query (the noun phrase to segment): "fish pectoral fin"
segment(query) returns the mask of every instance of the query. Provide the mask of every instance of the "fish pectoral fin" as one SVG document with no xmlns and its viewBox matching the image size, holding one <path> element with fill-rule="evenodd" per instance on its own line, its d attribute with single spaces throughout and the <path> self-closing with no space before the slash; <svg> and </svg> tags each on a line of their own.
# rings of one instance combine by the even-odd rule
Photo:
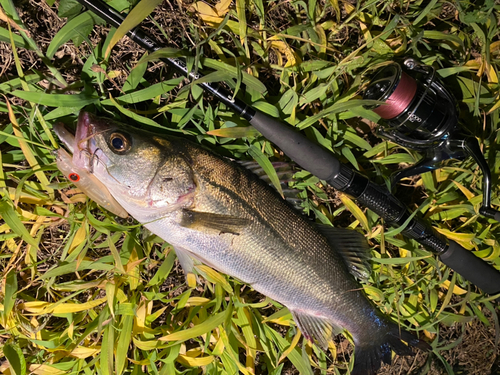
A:
<svg viewBox="0 0 500 375">
<path fill-rule="evenodd" d="M 370 262 L 371 254 L 371 249 L 368 244 L 366 238 L 360 233 L 350 229 L 340 228 L 319 224 L 315 226 L 327 239 L 334 249 L 341 255 L 347 266 L 351 274 L 357 278 L 363 280 L 367 280 L 372 272 L 372 267 Z"/>
<path fill-rule="evenodd" d="M 183 212 L 183 216 L 180 225 L 186 228 L 201 231 L 216 231 L 220 233 L 227 233 L 239 235 L 244 228 L 251 224 L 251 219 L 242 218 L 229 215 L 226 215 L 188 210 L 184 209 Z"/>
<path fill-rule="evenodd" d="M 302 332 L 305 338 L 311 341 L 316 340 L 321 347 L 327 348 L 329 343 L 333 336 L 343 332 L 342 328 L 334 324 L 326 318 L 312 315 L 308 312 L 303 310 L 290 310 L 298 327 Z"/>
</svg>

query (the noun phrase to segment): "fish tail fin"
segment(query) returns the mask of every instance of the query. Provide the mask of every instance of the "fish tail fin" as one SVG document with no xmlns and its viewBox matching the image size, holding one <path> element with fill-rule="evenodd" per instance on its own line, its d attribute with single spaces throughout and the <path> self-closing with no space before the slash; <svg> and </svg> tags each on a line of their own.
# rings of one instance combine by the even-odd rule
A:
<svg viewBox="0 0 500 375">
<path fill-rule="evenodd" d="M 413 356 L 414 353 L 409 345 L 425 351 L 430 351 L 432 346 L 410 333 L 401 329 L 395 323 L 387 323 L 388 325 L 385 334 L 379 335 L 374 341 L 372 337 L 366 340 L 365 339 L 355 340 L 355 358 L 353 370 L 350 375 L 375 375 L 376 371 L 381 367 L 381 362 L 391 365 L 391 350 L 397 354 L 403 356 Z"/>
</svg>

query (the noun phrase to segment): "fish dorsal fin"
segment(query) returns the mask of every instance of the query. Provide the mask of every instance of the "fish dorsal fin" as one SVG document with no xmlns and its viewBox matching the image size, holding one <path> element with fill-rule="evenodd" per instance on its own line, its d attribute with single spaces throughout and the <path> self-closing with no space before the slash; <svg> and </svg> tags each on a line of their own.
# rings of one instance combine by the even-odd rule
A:
<svg viewBox="0 0 500 375">
<path fill-rule="evenodd" d="M 299 190 L 289 187 L 288 182 L 292 181 L 293 177 L 296 172 L 294 164 L 286 162 L 271 162 L 279 179 L 282 190 L 283 196 L 287 202 L 288 202 L 297 210 L 302 213 L 304 208 L 300 206 L 304 199 L 298 197 Z M 256 161 L 237 161 L 238 164 L 250 171 L 270 186 L 274 188 L 274 186 L 269 177 L 261 166 Z"/>
<path fill-rule="evenodd" d="M 294 164 L 286 162 L 272 162 L 272 164 L 280 181 L 282 184 L 287 183 L 293 179 L 293 175 L 296 173 Z M 238 161 L 238 165 L 239 164 L 249 170 L 263 180 L 269 184 L 271 184 L 271 180 L 262 167 L 255 161 Z"/>
<path fill-rule="evenodd" d="M 203 231 L 216 231 L 220 233 L 229 233 L 238 235 L 251 223 L 250 219 L 227 215 L 183 209 L 183 216 L 180 225 L 183 227 L 194 230 Z"/>
<path fill-rule="evenodd" d="M 295 309 L 297 310 L 290 310 L 297 325 L 302 332 L 305 338 L 311 341 L 316 340 L 321 347 L 327 348 L 329 342 L 333 336 L 342 332 L 342 328 L 333 324 L 333 323 L 324 317 L 315 316 L 304 310 Z"/>
<path fill-rule="evenodd" d="M 367 242 L 365 237 L 361 234 L 353 230 L 342 228 L 337 228 L 322 224 L 317 224 L 316 226 L 320 233 L 324 235 L 333 248 L 342 256 L 351 274 L 357 278 L 363 280 L 367 280 L 372 272 L 372 269 L 370 261 L 371 255 L 371 250 Z"/>
</svg>

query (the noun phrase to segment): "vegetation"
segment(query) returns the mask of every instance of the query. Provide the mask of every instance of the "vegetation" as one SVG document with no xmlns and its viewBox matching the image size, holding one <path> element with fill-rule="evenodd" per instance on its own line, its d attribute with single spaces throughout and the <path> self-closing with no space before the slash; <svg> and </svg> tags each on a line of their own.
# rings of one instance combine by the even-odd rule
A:
<svg viewBox="0 0 500 375">
<path fill-rule="evenodd" d="M 143 20 L 149 32 L 169 47 L 151 56 L 72 0 L 40 2 L 0 0 L 0 196 L 0 260 L 2 286 L 1 337 L 3 355 L 8 359 L 0 367 L 5 374 L 181 374 L 345 374 L 353 366 L 348 334 L 337 339 L 325 352 L 303 340 L 286 309 L 237 281 L 203 266 L 199 268 L 199 282 L 185 280 L 171 247 L 130 220 L 123 220 L 98 207 L 67 181 L 55 167 L 53 150 L 60 146 L 50 127 L 59 120 L 72 125 L 82 108 L 161 132 L 178 132 L 234 159 L 257 159 L 264 165 L 287 157 L 219 102 L 157 60 L 159 56 L 185 56 L 188 66 L 209 73 L 203 80 L 222 81 L 257 108 L 292 125 L 380 184 L 394 171 L 417 160 L 421 155 L 372 135 L 376 115 L 360 107 L 359 96 L 368 75 L 387 61 L 409 55 L 434 67 L 459 100 L 463 122 L 479 140 L 494 176 L 493 205 L 498 207 L 498 158 L 500 42 L 498 32 L 500 6 L 492 0 L 475 2 L 459 1 L 288 1 L 236 0 L 177 2 L 142 0 L 129 19 L 129 27 Z M 392 367 L 386 366 L 380 373 L 452 373 L 485 374 L 498 369 L 500 331 L 494 301 L 412 241 L 403 237 L 373 213 L 358 207 L 348 197 L 339 194 L 305 171 L 299 171 L 294 184 L 304 199 L 304 210 L 319 221 L 362 231 L 373 246 L 374 271 L 364 289 L 376 305 L 404 328 L 426 337 L 435 351 L 412 359 L 396 359 Z M 396 194 L 444 234 L 500 269 L 500 223 L 478 215 L 482 194 L 482 179 L 477 165 L 470 159 L 449 162 L 440 170 L 403 181 Z M 138 2 L 113 0 L 108 4 L 126 13 Z"/>
</svg>

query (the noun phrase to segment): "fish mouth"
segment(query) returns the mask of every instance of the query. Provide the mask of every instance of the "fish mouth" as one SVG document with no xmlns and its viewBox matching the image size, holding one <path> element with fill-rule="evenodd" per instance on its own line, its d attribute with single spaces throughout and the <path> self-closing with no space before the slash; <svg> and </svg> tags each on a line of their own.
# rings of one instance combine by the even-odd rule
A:
<svg viewBox="0 0 500 375">
<path fill-rule="evenodd" d="M 101 121 L 97 121 L 96 117 L 92 113 L 81 111 L 79 115 L 75 135 L 75 151 L 73 154 L 73 163 L 79 167 L 88 169 L 90 173 L 93 173 L 94 165 L 100 158 L 102 159 L 105 155 L 101 151 L 98 156 L 97 154 L 99 150 L 96 145 L 95 136 L 111 128 Z"/>
<path fill-rule="evenodd" d="M 98 150 L 94 136 L 107 130 L 111 127 L 102 121 L 96 121 L 96 117 L 89 112 L 81 111 L 78 118 L 76 130 L 74 134 L 61 123 L 57 123 L 53 125 L 54 131 L 64 145 L 73 156 L 72 161 L 73 165 L 81 169 L 85 169 L 92 173 L 96 162 L 105 155 L 101 152 L 97 156 Z"/>
<path fill-rule="evenodd" d="M 85 112 L 81 112 L 78 119 L 77 128 L 74 134 L 66 128 L 64 124 L 59 122 L 53 125 L 53 129 L 66 148 L 72 155 L 68 154 L 62 147 L 56 151 L 56 164 L 63 174 L 68 178 L 90 198 L 106 209 L 120 217 L 126 218 L 128 215 L 127 211 L 118 203 L 109 190 L 93 173 L 94 163 L 97 158 L 95 135 L 97 134 L 95 122 L 92 114 Z"/>
</svg>

